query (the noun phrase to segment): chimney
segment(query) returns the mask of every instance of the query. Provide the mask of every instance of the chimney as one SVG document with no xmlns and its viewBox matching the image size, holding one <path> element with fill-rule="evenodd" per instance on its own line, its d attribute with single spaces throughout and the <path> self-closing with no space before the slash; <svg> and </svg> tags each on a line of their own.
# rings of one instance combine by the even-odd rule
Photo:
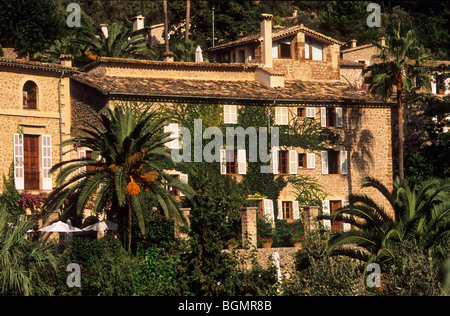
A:
<svg viewBox="0 0 450 316">
<path fill-rule="evenodd" d="M 294 10 L 293 13 L 292 17 L 294 18 L 297 17 L 298 13 L 298 10 Z"/>
<path fill-rule="evenodd" d="M 72 62 L 73 56 L 68 54 L 61 54 L 59 58 L 60 58 L 60 62 L 61 66 L 68 68 L 71 68 L 72 66 Z"/>
<path fill-rule="evenodd" d="M 357 45 L 357 41 L 358 40 L 354 39 L 352 40 L 351 41 L 351 48 L 355 48 Z"/>
<path fill-rule="evenodd" d="M 272 67 L 272 21 L 273 15 L 269 14 L 261 14 L 261 35 L 263 40 L 262 53 L 262 59 L 263 67 L 273 68 Z"/>
<path fill-rule="evenodd" d="M 141 15 L 139 15 L 132 18 L 133 24 L 133 32 L 134 32 L 138 31 L 144 28 L 145 19 L 146 18 Z"/>
<path fill-rule="evenodd" d="M 384 36 L 379 38 L 380 42 L 380 44 L 383 48 L 384 47 L 386 46 L 385 42 L 386 38 Z"/>
<path fill-rule="evenodd" d="M 107 38 L 108 38 L 109 35 L 108 30 L 108 25 L 106 24 L 100 24 L 100 27 L 102 32 L 106 39 Z"/>
</svg>

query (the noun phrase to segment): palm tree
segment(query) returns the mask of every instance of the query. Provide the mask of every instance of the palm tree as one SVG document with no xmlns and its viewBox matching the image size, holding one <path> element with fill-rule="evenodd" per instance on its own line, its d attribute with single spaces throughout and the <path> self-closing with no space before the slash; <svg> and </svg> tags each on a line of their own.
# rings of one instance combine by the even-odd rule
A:
<svg viewBox="0 0 450 316">
<path fill-rule="evenodd" d="M 141 35 L 130 37 L 130 31 L 127 26 L 121 23 L 112 23 L 108 28 L 108 32 L 106 35 L 100 30 L 99 35 L 88 33 L 80 40 L 80 43 L 85 46 L 89 54 L 95 57 L 106 57 L 129 58 L 137 57 L 150 52 L 145 43 L 145 38 Z"/>
<path fill-rule="evenodd" d="M 17 217 L 8 216 L 8 213 L 3 206 L 0 209 L 0 295 L 29 295 L 33 294 L 33 278 L 37 275 L 38 269 L 43 269 L 51 266 L 55 269 L 56 259 L 52 253 L 51 249 L 47 246 L 36 244 L 26 239 L 27 231 L 33 227 L 36 222 L 32 219 L 21 219 Z"/>
<path fill-rule="evenodd" d="M 330 242 L 329 252 L 333 254 L 341 254 L 350 256 L 369 263 L 376 261 L 385 262 L 394 258 L 393 250 L 396 244 L 406 240 L 411 240 L 415 242 L 425 251 L 432 252 L 440 246 L 448 243 L 450 232 L 450 184 L 434 179 L 425 181 L 419 185 L 414 185 L 406 181 L 400 182 L 398 177 L 394 183 L 394 187 L 391 192 L 379 181 L 370 177 L 365 177 L 362 183 L 363 188 L 375 188 L 388 201 L 390 206 L 394 211 L 394 217 L 389 216 L 385 208 L 366 195 L 360 194 L 352 194 L 349 198 L 349 205 L 338 210 L 330 217 L 334 220 L 338 220 L 352 224 L 354 229 L 350 231 L 339 233 L 332 238 Z"/>
<path fill-rule="evenodd" d="M 404 37 L 400 34 L 400 23 L 397 30 L 393 29 L 393 34 L 386 34 L 386 45 L 382 47 L 380 43 L 373 43 L 380 51 L 380 53 L 371 57 L 375 62 L 364 70 L 363 74 L 371 74 L 366 78 L 366 82 L 369 86 L 368 90 L 373 94 L 388 98 L 393 94 L 393 87 L 396 86 L 396 95 L 398 115 L 398 145 L 399 177 L 402 182 L 404 178 L 403 147 L 404 140 L 403 107 L 402 99 L 403 91 L 407 93 L 414 92 L 417 87 L 425 86 L 428 90 L 429 77 L 424 67 L 420 66 L 423 61 L 430 59 L 428 55 L 422 54 L 422 50 L 413 31 L 409 30 Z"/>
<path fill-rule="evenodd" d="M 172 159 L 169 149 L 164 144 L 171 140 L 170 133 L 162 133 L 163 127 L 167 119 L 160 117 L 154 112 L 146 110 L 137 115 L 131 107 L 116 106 L 114 110 L 107 108 L 104 114 L 97 115 L 97 124 L 86 123 L 89 128 L 80 128 L 80 134 L 73 134 L 73 138 L 63 142 L 61 146 L 72 146 L 83 147 L 92 152 L 91 157 L 64 161 L 53 166 L 50 172 L 55 172 L 61 168 L 56 180 L 59 186 L 51 193 L 45 206 L 49 211 L 60 208 L 66 198 L 74 195 L 76 199 L 75 207 L 77 214 L 81 214 L 90 198 L 95 197 L 94 204 L 94 211 L 100 212 L 108 201 L 112 204 L 110 218 L 119 221 L 119 231 L 123 232 L 127 231 L 128 249 L 130 249 L 132 212 L 134 214 L 141 231 L 145 233 L 144 213 L 150 206 L 144 204 L 143 195 L 150 195 L 167 217 L 177 216 L 180 221 L 184 223 L 184 218 L 180 215 L 178 202 L 167 189 L 169 186 L 181 191 L 190 199 L 193 194 L 192 188 L 176 179 L 165 171 L 178 167 Z"/>
</svg>

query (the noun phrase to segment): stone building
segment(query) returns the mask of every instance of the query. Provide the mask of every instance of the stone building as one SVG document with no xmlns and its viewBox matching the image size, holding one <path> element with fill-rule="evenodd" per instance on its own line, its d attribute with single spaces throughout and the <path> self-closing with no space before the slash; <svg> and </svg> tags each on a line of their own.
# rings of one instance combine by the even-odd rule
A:
<svg viewBox="0 0 450 316">
<path fill-rule="evenodd" d="M 55 178 L 47 173 L 51 167 L 62 159 L 63 154 L 58 144 L 69 136 L 72 119 L 69 83 L 69 76 L 75 72 L 69 60 L 64 60 L 62 65 L 35 62 L 18 59 L 0 58 L 0 124 L 2 128 L 1 146 L 0 173 L 7 176 L 9 169 L 14 162 L 14 177 L 16 188 L 20 190 L 26 190 L 33 193 L 50 192 L 55 184 Z"/>
<path fill-rule="evenodd" d="M 274 126 L 285 126 L 306 120 L 313 120 L 338 134 L 341 140 L 340 144 L 328 150 L 313 151 L 297 147 L 270 147 L 272 172 L 277 177 L 305 175 L 315 179 L 328 194 L 318 207 L 328 214 L 346 203 L 350 193 L 365 193 L 384 203 L 384 199 L 373 190 L 360 188 L 360 179 L 368 175 L 376 177 L 388 187 L 392 188 L 392 133 L 391 114 L 393 103 L 378 101 L 364 91 L 342 80 L 340 73 L 343 64 L 339 54 L 340 42 L 300 25 L 272 32 L 271 15 L 263 15 L 260 34 L 210 49 L 210 56 L 227 63 L 153 61 L 102 57 L 76 72 L 69 64 L 53 65 L 31 62 L 1 60 L 0 92 L 6 95 L 0 100 L 0 118 L 6 122 L 1 171 L 5 174 L 15 157 L 17 175 L 21 175 L 20 164 L 29 153 L 21 149 L 23 139 L 20 135 L 35 135 L 40 138 L 39 161 L 39 186 L 29 187 L 27 182 L 17 181 L 19 190 L 50 190 L 55 180 L 46 178 L 46 168 L 58 162 L 62 154 L 58 145 L 71 131 L 105 107 L 124 101 L 148 101 L 158 104 L 212 104 L 219 107 L 223 124 L 237 126 L 239 109 L 243 107 L 262 107 L 274 112 Z M 291 186 L 287 184 L 276 200 L 261 196 L 258 214 L 274 218 L 294 220 L 300 218 L 303 205 L 299 205 Z M 227 159 L 228 153 L 223 149 L 217 162 L 222 174 L 228 174 L 240 181 L 245 178 L 250 154 L 246 147 L 229 154 L 237 158 L 234 162 Z M 174 136 L 173 147 L 177 149 L 180 126 L 176 121 L 165 127 Z M 28 100 L 33 94 L 33 86 L 37 92 L 36 110 L 24 108 L 26 91 Z M 63 159 L 88 155 L 82 147 L 63 155 Z M 350 229 L 341 223 L 325 221 L 324 225 L 334 230 Z M 181 180 L 188 181 L 188 175 L 179 175 Z"/>
</svg>

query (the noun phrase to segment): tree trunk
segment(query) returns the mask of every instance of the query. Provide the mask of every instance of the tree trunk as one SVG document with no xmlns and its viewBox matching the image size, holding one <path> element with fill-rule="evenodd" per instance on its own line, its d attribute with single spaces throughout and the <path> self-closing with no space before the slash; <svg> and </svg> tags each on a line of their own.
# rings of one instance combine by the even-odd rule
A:
<svg viewBox="0 0 450 316">
<path fill-rule="evenodd" d="M 190 0 L 186 0 L 186 26 L 185 37 L 185 41 L 188 42 L 189 40 L 190 22 L 190 10 L 191 4 Z"/>
<path fill-rule="evenodd" d="M 167 0 L 163 0 L 164 21 L 164 32 L 165 48 L 165 52 L 167 53 L 169 52 L 169 48 L 168 29 L 168 13 Z"/>
<path fill-rule="evenodd" d="M 400 75 L 396 77 L 397 85 L 397 95 L 398 117 L 398 148 L 399 176 L 400 181 L 404 180 L 404 143 L 404 136 L 403 115 L 402 92 L 402 76 Z"/>
</svg>

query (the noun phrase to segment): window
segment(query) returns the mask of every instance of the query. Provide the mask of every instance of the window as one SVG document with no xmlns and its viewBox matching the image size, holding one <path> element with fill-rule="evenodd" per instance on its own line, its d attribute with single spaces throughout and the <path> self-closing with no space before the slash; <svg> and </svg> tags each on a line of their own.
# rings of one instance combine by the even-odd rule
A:
<svg viewBox="0 0 450 316">
<path fill-rule="evenodd" d="M 299 219 L 299 202 L 297 201 L 278 201 L 278 214 L 277 219 L 295 219 L 293 220 Z"/>
<path fill-rule="evenodd" d="M 45 135 L 30 135 L 14 134 L 14 175 L 17 190 L 40 190 L 42 184 L 42 190 L 52 190 L 52 176 L 48 173 L 52 165 L 51 140 L 51 136 Z"/>
<path fill-rule="evenodd" d="M 305 39 L 305 59 L 312 60 L 317 60 L 322 61 L 323 57 L 323 43 L 310 37 L 306 36 Z"/>
<path fill-rule="evenodd" d="M 306 117 L 306 108 L 302 107 L 298 107 L 300 108 L 297 108 L 297 116 L 300 117 Z"/>
<path fill-rule="evenodd" d="M 267 199 L 263 199 L 261 202 L 261 211 L 260 216 L 261 214 L 264 219 L 264 217 L 267 218 L 274 226 L 274 217 L 273 200 Z"/>
<path fill-rule="evenodd" d="M 297 117 L 302 117 L 313 118 L 315 117 L 315 113 L 316 111 L 314 107 L 298 107 L 297 110 Z"/>
<path fill-rule="evenodd" d="M 165 144 L 167 148 L 172 149 L 180 149 L 179 144 L 179 140 L 180 134 L 179 127 L 177 123 L 172 123 L 164 127 L 164 133 L 171 133 L 171 135 L 169 137 L 173 140 L 171 141 L 170 141 Z"/>
<path fill-rule="evenodd" d="M 347 151 L 322 151 L 321 154 L 322 170 L 322 174 L 347 174 Z"/>
<path fill-rule="evenodd" d="M 298 167 L 301 168 L 306 168 L 307 166 L 307 155 L 304 153 L 299 153 L 298 156 Z"/>
<path fill-rule="evenodd" d="M 341 107 L 332 108 L 322 107 L 321 108 L 321 127 L 343 127 L 343 112 Z"/>
<path fill-rule="evenodd" d="M 287 38 L 272 42 L 272 58 L 292 58 L 291 49 L 291 44 L 292 36 L 291 38 Z"/>
<path fill-rule="evenodd" d="M 281 150 L 274 148 L 272 150 L 272 165 L 274 174 L 280 174 L 284 175 L 291 174 L 297 174 L 298 162 L 298 154 L 296 150 Z"/>
<path fill-rule="evenodd" d="M 32 81 L 28 81 L 24 84 L 23 91 L 23 108 L 26 109 L 37 109 L 37 84 Z"/>
<path fill-rule="evenodd" d="M 188 184 L 188 175 L 186 174 L 176 174 L 178 175 L 173 175 L 173 178 L 178 180 L 183 183 Z M 182 192 L 173 187 L 169 186 L 167 186 L 166 189 L 171 192 L 173 196 L 181 196 L 181 197 L 185 196 Z"/>
<path fill-rule="evenodd" d="M 246 174 L 246 150 L 220 150 L 221 174 L 227 174 L 231 175 L 242 174 Z"/>
<path fill-rule="evenodd" d="M 224 124 L 237 124 L 237 105 L 224 105 Z"/>
<path fill-rule="evenodd" d="M 334 213 L 339 209 L 344 206 L 348 206 L 348 201 L 346 200 L 323 200 L 322 203 L 322 210 L 324 215 L 330 215 Z M 333 222 L 331 219 L 327 219 L 323 221 L 324 226 L 334 231 L 347 231 L 351 229 L 351 224 L 340 221 L 334 220 Z"/>
<path fill-rule="evenodd" d="M 278 125 L 288 125 L 288 108 L 286 107 L 276 107 L 275 110 L 275 124 Z"/>
</svg>

